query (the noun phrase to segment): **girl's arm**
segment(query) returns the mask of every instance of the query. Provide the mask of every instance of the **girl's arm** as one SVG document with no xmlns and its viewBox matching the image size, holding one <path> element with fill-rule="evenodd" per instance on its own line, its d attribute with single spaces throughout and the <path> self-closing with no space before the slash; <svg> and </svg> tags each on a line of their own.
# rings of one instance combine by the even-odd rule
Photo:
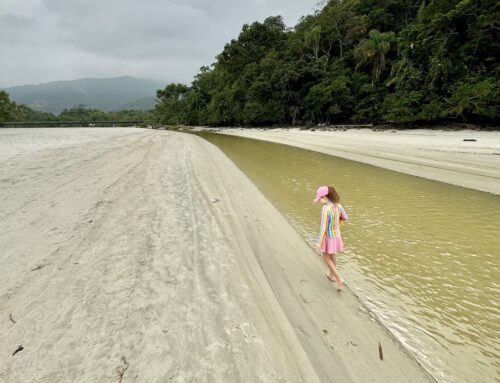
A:
<svg viewBox="0 0 500 383">
<path fill-rule="evenodd" d="M 338 207 L 339 205 L 340 219 L 342 221 L 348 221 L 349 219 L 347 213 L 346 213 L 344 208 L 339 204 Z"/>
<path fill-rule="evenodd" d="M 327 212 L 327 205 L 323 206 L 322 211 L 320 227 L 317 243 L 318 246 L 320 246 L 323 239 L 326 234 L 327 224 L 328 215 Z"/>
</svg>

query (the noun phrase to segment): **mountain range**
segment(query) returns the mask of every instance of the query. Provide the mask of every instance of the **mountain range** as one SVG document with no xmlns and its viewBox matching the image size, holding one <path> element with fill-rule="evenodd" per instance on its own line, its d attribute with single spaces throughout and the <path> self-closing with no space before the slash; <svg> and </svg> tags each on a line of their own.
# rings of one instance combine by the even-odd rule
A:
<svg viewBox="0 0 500 383">
<path fill-rule="evenodd" d="M 139 110 L 148 110 L 154 108 L 156 90 L 165 87 L 162 83 L 126 76 L 110 78 L 86 78 L 68 81 L 57 81 L 34 85 L 26 85 L 11 87 L 3 89 L 9 94 L 11 100 L 19 104 L 23 104 L 35 110 L 57 114 L 65 110 L 82 104 L 89 108 L 107 111 L 113 111 L 134 109 Z"/>
</svg>

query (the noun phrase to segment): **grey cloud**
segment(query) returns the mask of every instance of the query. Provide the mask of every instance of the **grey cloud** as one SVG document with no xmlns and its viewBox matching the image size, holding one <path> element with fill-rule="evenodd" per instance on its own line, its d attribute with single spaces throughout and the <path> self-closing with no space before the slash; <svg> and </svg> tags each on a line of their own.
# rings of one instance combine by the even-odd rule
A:
<svg viewBox="0 0 500 383">
<path fill-rule="evenodd" d="M 109 6 L 102 8 L 98 14 L 85 12 L 77 12 L 82 8 L 81 4 L 75 8 L 70 8 L 66 5 L 60 8 L 56 7 L 56 3 L 62 3 L 55 0 L 46 0 L 47 9 L 58 9 L 60 27 L 65 30 L 68 43 L 89 52 L 133 60 L 139 55 L 149 55 L 153 57 L 164 57 L 168 55 L 186 55 L 200 58 L 205 57 L 213 51 L 209 40 L 209 35 L 220 30 L 219 26 L 212 21 L 200 10 L 181 3 L 158 3 L 146 6 L 136 3 L 126 2 L 115 8 Z"/>
<path fill-rule="evenodd" d="M 2 26 L 0 29 L 0 41 L 4 42 L 15 41 L 20 41 L 22 40 L 29 41 L 33 33 L 39 25 L 37 21 L 31 18 L 17 15 L 13 14 L 7 14 L 0 17 L 0 25 Z"/>
<path fill-rule="evenodd" d="M 103 77 L 127 74 L 166 82 L 173 81 L 189 82 L 201 66 L 211 64 L 227 42 L 237 37 L 243 24 L 263 19 L 268 16 L 280 14 L 291 27 L 300 16 L 311 12 L 316 0 L 249 0 L 245 1 L 217 0 L 70 0 L 25 0 L 21 3 L 12 1 L 10 6 L 0 6 L 0 42 L 2 51 L 12 59 L 8 62 L 0 62 L 0 86 L 8 86 L 30 82 L 41 82 L 91 76 Z M 44 54 L 43 60 L 32 60 L 35 56 Z"/>
</svg>

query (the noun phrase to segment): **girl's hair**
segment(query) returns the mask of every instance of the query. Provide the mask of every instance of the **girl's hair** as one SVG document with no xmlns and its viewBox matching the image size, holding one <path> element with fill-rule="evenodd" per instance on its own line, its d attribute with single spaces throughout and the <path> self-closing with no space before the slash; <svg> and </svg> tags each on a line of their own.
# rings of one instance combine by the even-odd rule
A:
<svg viewBox="0 0 500 383">
<path fill-rule="evenodd" d="M 340 197 L 339 195 L 333 186 L 328 186 L 328 193 L 326 196 L 331 202 L 335 203 L 335 204 L 340 202 Z"/>
</svg>

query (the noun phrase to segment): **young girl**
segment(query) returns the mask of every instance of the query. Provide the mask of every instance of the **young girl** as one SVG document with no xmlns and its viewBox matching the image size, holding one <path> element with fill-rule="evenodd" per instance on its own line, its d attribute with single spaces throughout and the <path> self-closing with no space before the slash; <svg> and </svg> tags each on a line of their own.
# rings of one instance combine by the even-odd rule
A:
<svg viewBox="0 0 500 383">
<path fill-rule="evenodd" d="M 322 211 L 320 228 L 317 245 L 317 251 L 323 253 L 324 260 L 330 271 L 325 275 L 329 280 L 337 282 L 339 292 L 344 285 L 344 281 L 337 270 L 336 263 L 336 253 L 343 251 L 343 244 L 340 231 L 340 221 L 348 221 L 348 217 L 343 207 L 339 204 L 340 198 L 333 186 L 322 186 L 317 189 L 315 203 L 320 202 L 323 206 Z"/>
</svg>

